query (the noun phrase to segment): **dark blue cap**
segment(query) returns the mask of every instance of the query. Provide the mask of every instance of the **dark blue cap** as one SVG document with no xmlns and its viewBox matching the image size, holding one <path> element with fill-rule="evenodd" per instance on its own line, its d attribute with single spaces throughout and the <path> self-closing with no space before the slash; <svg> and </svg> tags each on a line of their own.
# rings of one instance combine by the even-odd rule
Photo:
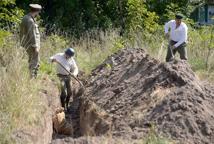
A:
<svg viewBox="0 0 214 144">
<path fill-rule="evenodd" d="M 67 48 L 65 52 L 65 54 L 71 57 L 74 56 L 75 52 L 73 48 Z"/>
<path fill-rule="evenodd" d="M 179 13 L 175 15 L 175 18 L 178 19 L 183 19 L 185 17 L 181 14 Z"/>
</svg>

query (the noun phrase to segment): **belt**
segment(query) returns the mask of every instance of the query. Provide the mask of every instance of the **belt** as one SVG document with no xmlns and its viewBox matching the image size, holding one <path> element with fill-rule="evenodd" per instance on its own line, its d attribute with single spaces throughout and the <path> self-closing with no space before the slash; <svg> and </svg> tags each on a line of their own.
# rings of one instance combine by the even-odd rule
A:
<svg viewBox="0 0 214 144">
<path fill-rule="evenodd" d="M 179 41 L 170 40 L 171 42 L 176 43 Z M 184 42 L 181 44 L 185 43 L 187 42 Z"/>
<path fill-rule="evenodd" d="M 171 40 L 170 39 L 171 42 L 176 43 L 177 43 L 177 41 Z"/>
<path fill-rule="evenodd" d="M 57 74 L 58 77 L 68 77 L 69 75 Z"/>
</svg>

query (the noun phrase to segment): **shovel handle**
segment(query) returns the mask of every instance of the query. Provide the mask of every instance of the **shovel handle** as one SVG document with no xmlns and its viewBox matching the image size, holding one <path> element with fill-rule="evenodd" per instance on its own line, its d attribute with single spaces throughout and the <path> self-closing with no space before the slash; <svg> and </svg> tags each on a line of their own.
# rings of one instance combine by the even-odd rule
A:
<svg viewBox="0 0 214 144">
<path fill-rule="evenodd" d="M 172 57 L 174 60 L 174 55 L 171 44 L 169 47 L 171 52 Z"/>
<path fill-rule="evenodd" d="M 66 72 L 68 72 L 69 75 L 73 78 L 83 87 L 84 87 L 84 86 L 80 80 L 76 77 L 69 71 L 59 62 L 56 60 L 54 61 L 59 64 Z"/>
</svg>

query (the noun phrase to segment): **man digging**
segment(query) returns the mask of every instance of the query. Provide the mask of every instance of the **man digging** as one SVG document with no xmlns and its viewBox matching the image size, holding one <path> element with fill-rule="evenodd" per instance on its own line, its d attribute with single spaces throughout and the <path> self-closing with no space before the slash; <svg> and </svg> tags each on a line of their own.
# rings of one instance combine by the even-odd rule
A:
<svg viewBox="0 0 214 144">
<path fill-rule="evenodd" d="M 188 27 L 187 26 L 183 21 L 182 23 L 183 16 L 180 14 L 176 14 L 175 16 L 175 20 L 172 20 L 165 24 L 165 35 L 168 39 L 169 37 L 169 43 L 166 58 L 166 62 L 172 61 L 174 59 L 174 55 L 176 54 L 177 51 L 180 55 L 180 59 L 185 60 L 187 60 L 187 52 L 186 48 L 187 36 Z M 169 31 L 170 28 L 170 33 Z"/>
<path fill-rule="evenodd" d="M 78 74 L 78 68 L 74 59 L 75 52 L 73 48 L 67 48 L 64 53 L 58 53 L 50 58 L 51 62 L 56 62 L 57 64 L 56 68 L 57 74 L 60 80 L 61 93 L 60 98 L 62 107 L 67 108 L 68 108 L 68 104 L 71 96 L 72 95 L 71 84 L 71 78 L 70 74 L 72 74 L 75 78 Z"/>
<path fill-rule="evenodd" d="M 29 61 L 29 66 L 30 74 L 31 78 L 36 78 L 39 67 L 39 59 L 40 41 L 40 33 L 38 27 L 37 23 L 36 25 L 35 17 L 38 16 L 42 8 L 40 5 L 36 4 L 30 4 L 30 12 L 26 15 L 23 18 L 20 27 L 20 36 L 21 46 L 24 47 L 27 53 L 29 58 L 28 63 Z"/>
</svg>

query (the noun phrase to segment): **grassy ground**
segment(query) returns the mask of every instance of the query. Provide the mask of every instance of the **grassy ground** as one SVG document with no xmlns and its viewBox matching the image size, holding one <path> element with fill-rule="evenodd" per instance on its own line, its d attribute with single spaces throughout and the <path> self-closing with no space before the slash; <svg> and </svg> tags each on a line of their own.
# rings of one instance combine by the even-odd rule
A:
<svg viewBox="0 0 214 144">
<path fill-rule="evenodd" d="M 18 39 L 13 35 L 7 37 L 8 33 L 0 32 L 0 92 L 0 143 L 4 144 L 11 143 L 11 136 L 14 131 L 22 127 L 30 125 L 38 124 L 44 108 L 40 98 L 37 95 L 42 85 L 39 80 L 30 80 L 27 68 L 27 58 L 23 50 L 19 48 Z M 166 53 L 167 42 L 163 37 L 161 29 L 154 33 L 139 32 L 133 34 L 131 38 L 125 38 L 120 36 L 116 30 L 104 32 L 94 31 L 85 33 L 80 39 L 70 38 L 63 36 L 54 35 L 42 37 L 41 56 L 41 66 L 40 75 L 47 74 L 54 77 L 55 74 L 53 65 L 48 62 L 49 57 L 59 52 L 64 52 L 65 48 L 70 47 L 74 47 L 77 53 L 76 55 L 77 63 L 81 70 L 88 74 L 98 65 L 102 63 L 108 56 L 120 49 L 126 47 L 134 48 L 137 47 L 143 48 L 150 54 L 161 61 L 164 61 Z M 203 37 L 208 34 L 210 29 L 206 28 L 199 31 L 190 30 L 190 40 L 188 46 L 188 51 L 189 61 L 193 69 L 201 79 L 212 81 L 214 81 L 214 66 L 213 51 L 207 48 L 211 46 L 208 39 Z M 152 135 L 143 141 L 148 144 L 167 143 L 169 142 L 159 138 L 155 135 Z M 207 56 L 209 57 L 207 61 Z"/>
<path fill-rule="evenodd" d="M 0 144 L 7 144 L 14 142 L 11 137 L 13 132 L 19 129 L 32 126 L 40 122 L 40 118 L 44 109 L 43 103 L 38 95 L 40 84 L 37 80 L 30 80 L 29 75 L 27 69 L 27 60 L 25 59 L 25 55 L 23 50 L 19 48 L 17 43 L 13 36 L 12 36 L 5 39 L 3 43 L 1 43 L 0 52 L 0 99 Z"/>
</svg>

